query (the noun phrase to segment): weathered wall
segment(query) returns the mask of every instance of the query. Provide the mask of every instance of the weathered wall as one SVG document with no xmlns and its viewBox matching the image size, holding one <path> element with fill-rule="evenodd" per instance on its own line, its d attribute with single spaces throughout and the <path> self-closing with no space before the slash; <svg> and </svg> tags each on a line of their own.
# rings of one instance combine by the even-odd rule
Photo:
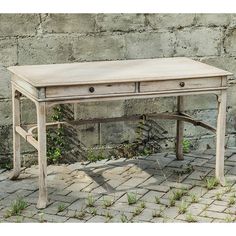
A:
<svg viewBox="0 0 236 236">
<path fill-rule="evenodd" d="M 12 133 L 11 129 L 12 119 L 11 108 L 10 75 L 5 68 L 11 65 L 38 64 L 71 62 L 101 60 L 118 60 L 140 58 L 169 57 L 185 56 L 190 57 L 232 72 L 236 74 L 236 15 L 228 14 L 0 14 L 0 158 L 10 158 L 12 150 Z M 176 109 L 176 98 L 162 98 L 136 101 L 131 100 L 111 102 L 84 104 L 78 106 L 78 117 L 119 116 L 132 113 L 143 113 L 152 111 L 172 111 Z M 216 103 L 214 95 L 188 97 L 185 107 L 188 112 L 215 125 Z M 133 134 L 133 124 L 120 122 L 122 123 L 101 125 L 101 143 L 120 142 L 125 136 Z M 235 86 L 230 87 L 228 97 L 227 130 L 229 137 L 228 143 L 235 146 L 236 112 L 236 99 Z M 214 140 L 212 135 L 204 129 L 186 125 L 186 137 L 193 140 L 192 142 L 196 148 L 204 148 L 208 146 L 214 147 Z M 85 144 L 90 145 L 98 143 L 98 133 L 96 124 L 80 127 L 79 136 Z M 168 147 L 174 147 L 175 121 L 158 121 L 160 125 L 168 131 Z M 23 103 L 23 118 L 30 122 L 36 119 L 30 103 Z M 32 150 L 24 144 L 24 151 Z"/>
</svg>

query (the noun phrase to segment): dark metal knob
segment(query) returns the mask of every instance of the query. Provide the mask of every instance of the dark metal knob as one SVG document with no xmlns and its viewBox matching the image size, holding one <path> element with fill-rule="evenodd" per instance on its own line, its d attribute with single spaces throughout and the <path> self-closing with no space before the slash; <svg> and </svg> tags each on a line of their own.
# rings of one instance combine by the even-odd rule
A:
<svg viewBox="0 0 236 236">
<path fill-rule="evenodd" d="M 95 90 L 94 87 L 90 87 L 89 90 L 92 94 Z"/>
<path fill-rule="evenodd" d="M 181 82 L 179 83 L 180 87 L 184 87 L 185 86 L 185 82 Z"/>
</svg>

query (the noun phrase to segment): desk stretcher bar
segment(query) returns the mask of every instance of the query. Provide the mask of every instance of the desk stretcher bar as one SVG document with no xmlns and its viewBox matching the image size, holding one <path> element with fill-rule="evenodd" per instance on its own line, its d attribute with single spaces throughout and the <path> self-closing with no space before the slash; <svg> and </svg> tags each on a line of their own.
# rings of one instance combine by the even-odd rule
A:
<svg viewBox="0 0 236 236">
<path fill-rule="evenodd" d="M 162 113 L 158 114 L 157 113 L 153 114 L 148 114 L 146 117 L 161 119 L 177 120 L 191 123 L 195 126 L 200 126 L 209 130 L 212 132 L 216 132 L 216 128 L 202 121 L 198 120 L 196 120 L 192 117 L 188 115 L 183 113 L 179 114 L 175 113 L 172 114 L 168 113 Z M 56 122 L 46 123 L 46 126 L 71 125 L 79 125 L 93 123 L 101 123 L 114 122 L 132 120 L 139 120 L 143 119 L 144 116 L 140 115 L 134 115 L 132 116 L 123 117 L 105 118 L 97 119 L 79 120 L 64 122 Z M 37 125 L 33 125 L 27 126 L 26 124 L 26 128 L 30 127 L 28 131 L 26 131 L 23 127 L 19 126 L 15 126 L 15 131 L 23 138 L 38 150 L 38 142 L 34 137 L 33 132 L 36 128 L 37 130 Z"/>
</svg>

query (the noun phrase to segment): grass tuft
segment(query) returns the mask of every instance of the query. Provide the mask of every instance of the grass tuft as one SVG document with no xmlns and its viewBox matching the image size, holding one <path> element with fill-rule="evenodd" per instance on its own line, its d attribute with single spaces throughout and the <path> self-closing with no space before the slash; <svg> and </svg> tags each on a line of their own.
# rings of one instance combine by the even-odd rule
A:
<svg viewBox="0 0 236 236">
<path fill-rule="evenodd" d="M 5 217 L 7 218 L 12 216 L 16 216 L 20 215 L 21 212 L 27 207 L 27 203 L 26 202 L 22 197 L 19 197 L 11 204 L 10 209 L 7 210 Z"/>
<path fill-rule="evenodd" d="M 76 213 L 74 217 L 80 219 L 80 220 L 84 219 L 86 215 L 86 211 L 83 209 L 81 209 L 77 214 Z"/>
<path fill-rule="evenodd" d="M 175 206 L 176 202 L 173 196 L 169 197 L 169 202 L 168 207 L 170 207 Z"/>
<path fill-rule="evenodd" d="M 104 208 L 107 208 L 113 205 L 114 201 L 113 201 L 109 198 L 107 198 L 103 197 L 103 204 Z"/>
<path fill-rule="evenodd" d="M 222 199 L 222 194 L 219 192 L 217 192 L 216 195 L 216 200 L 221 201 Z"/>
<path fill-rule="evenodd" d="M 181 200 L 181 198 L 188 192 L 186 190 L 180 189 L 182 190 L 176 189 L 178 190 L 173 191 L 173 195 L 172 195 L 174 200 L 176 201 Z"/>
<path fill-rule="evenodd" d="M 156 210 L 155 209 L 152 213 L 152 217 L 155 218 L 163 217 L 163 209 L 158 210 L 160 211 Z"/>
<path fill-rule="evenodd" d="M 160 204 L 161 203 L 160 198 L 161 197 L 155 196 L 155 200 L 156 204 Z"/>
<path fill-rule="evenodd" d="M 214 177 L 210 177 L 210 178 L 205 179 L 205 187 L 209 190 L 211 190 L 215 188 L 219 185 L 219 181 Z"/>
<path fill-rule="evenodd" d="M 190 194 L 191 202 L 192 203 L 198 203 L 199 201 L 199 199 L 196 194 Z"/>
<path fill-rule="evenodd" d="M 197 222 L 197 219 L 190 213 L 189 212 L 186 216 L 186 221 L 190 223 Z"/>
<path fill-rule="evenodd" d="M 139 206 L 138 206 L 134 209 L 133 216 L 137 216 L 138 215 L 142 212 L 145 207 L 146 209 L 146 205 L 145 202 L 142 201 Z"/>
<path fill-rule="evenodd" d="M 107 220 L 108 221 L 113 218 L 113 216 L 108 210 L 105 214 L 105 216 Z"/>
<path fill-rule="evenodd" d="M 178 208 L 178 212 L 181 214 L 182 214 L 186 213 L 188 205 L 189 204 L 185 203 L 182 199 L 182 201 Z"/>
<path fill-rule="evenodd" d="M 230 223 L 234 222 L 235 220 L 235 218 L 230 215 L 227 215 L 225 219 L 225 222 Z"/>
<path fill-rule="evenodd" d="M 229 197 L 228 205 L 230 205 L 230 206 L 234 204 L 235 204 L 236 200 L 235 195 L 233 195 Z"/>
<path fill-rule="evenodd" d="M 127 223 L 128 222 L 128 218 L 123 212 L 120 218 L 120 219 L 122 223 Z"/>
<path fill-rule="evenodd" d="M 65 204 L 62 203 L 58 205 L 58 212 L 63 212 L 66 208 Z"/>
<path fill-rule="evenodd" d="M 97 215 L 97 209 L 95 208 L 91 208 L 89 212 L 90 214 L 94 216 Z"/>
<path fill-rule="evenodd" d="M 89 207 L 94 207 L 95 201 L 94 197 L 90 194 L 90 196 L 89 194 L 86 201 L 86 205 Z"/>
<path fill-rule="evenodd" d="M 137 194 L 135 193 L 127 193 L 127 200 L 129 205 L 133 205 L 133 204 L 137 203 Z"/>
</svg>

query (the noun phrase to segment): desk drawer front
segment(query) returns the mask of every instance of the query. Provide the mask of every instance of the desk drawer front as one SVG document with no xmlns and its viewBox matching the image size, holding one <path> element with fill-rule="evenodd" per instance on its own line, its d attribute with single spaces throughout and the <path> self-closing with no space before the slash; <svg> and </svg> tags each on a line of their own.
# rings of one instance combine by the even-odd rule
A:
<svg viewBox="0 0 236 236">
<path fill-rule="evenodd" d="M 87 85 L 67 86 L 48 87 L 46 90 L 46 97 L 49 98 L 61 97 L 82 96 L 91 96 L 100 95 L 113 94 L 134 93 L 135 91 L 135 84 L 133 83 L 118 83 L 116 84 L 105 84 Z"/>
<path fill-rule="evenodd" d="M 165 81 L 141 82 L 140 85 L 140 92 L 150 92 L 161 91 L 190 89 L 210 88 L 215 87 L 221 87 L 221 77 L 215 77 L 213 78 L 205 78 L 189 79 L 177 80 Z"/>
</svg>

